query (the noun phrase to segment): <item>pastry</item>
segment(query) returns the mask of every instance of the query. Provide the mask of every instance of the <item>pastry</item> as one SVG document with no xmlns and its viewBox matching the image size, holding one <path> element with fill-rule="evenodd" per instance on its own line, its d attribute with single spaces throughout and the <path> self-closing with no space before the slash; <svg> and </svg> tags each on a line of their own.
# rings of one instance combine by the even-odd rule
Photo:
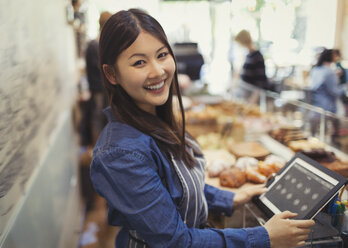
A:
<svg viewBox="0 0 348 248">
<path fill-rule="evenodd" d="M 282 143 L 287 144 L 292 141 L 303 140 L 307 139 L 304 133 L 299 127 L 291 126 L 283 126 L 279 128 L 270 132 L 271 137 L 272 137 Z"/>
<path fill-rule="evenodd" d="M 219 179 L 220 181 L 220 185 L 222 186 L 234 188 L 238 188 L 239 187 L 245 183 L 247 178 L 246 177 L 246 173 L 240 169 L 236 167 L 231 168 L 231 169 L 221 172 Z"/>
<path fill-rule="evenodd" d="M 325 146 L 323 143 L 315 139 L 309 139 L 307 140 L 302 140 L 290 141 L 287 145 L 289 148 L 295 152 L 314 149 L 324 148 Z"/>
<path fill-rule="evenodd" d="M 258 164 L 259 161 L 256 159 L 252 157 L 240 157 L 237 161 L 235 165 L 237 167 L 244 171 L 245 170 L 249 167 L 253 167 L 257 168 Z"/>
<path fill-rule="evenodd" d="M 258 171 L 262 174 L 267 177 L 271 176 L 272 174 L 277 172 L 276 169 L 269 164 L 266 164 L 262 161 L 261 160 L 258 164 Z"/>
<path fill-rule="evenodd" d="M 224 149 L 220 149 L 218 150 L 204 150 L 203 153 L 207 162 L 206 164 L 207 172 L 209 177 L 218 177 L 219 175 L 222 171 L 230 168 L 235 164 L 236 160 L 235 156 Z"/>
<path fill-rule="evenodd" d="M 220 138 L 220 134 L 216 132 L 211 132 L 203 135 L 199 135 L 196 139 L 200 146 L 202 150 L 209 149 L 220 149 L 222 146 L 222 142 Z"/>
<path fill-rule="evenodd" d="M 232 164 L 225 160 L 221 159 L 217 159 L 212 161 L 207 165 L 207 168 L 208 176 L 212 178 L 214 177 L 218 177 L 222 171 L 226 170 L 230 168 L 231 168 Z"/>
<path fill-rule="evenodd" d="M 247 180 L 254 183 L 265 183 L 267 179 L 267 177 L 261 174 L 256 167 L 248 167 L 247 169 L 246 167 L 246 172 Z"/>
<path fill-rule="evenodd" d="M 270 151 L 264 147 L 259 143 L 254 141 L 250 141 L 248 142 L 244 142 L 233 144 L 233 145 L 229 147 L 229 151 L 237 157 L 242 157 L 246 156 L 253 157 L 259 159 L 261 159 L 270 154 Z"/>
<path fill-rule="evenodd" d="M 335 152 L 328 151 L 322 148 L 318 148 L 316 149 L 306 150 L 302 151 L 302 153 L 316 161 L 320 163 L 329 163 L 333 162 L 337 160 L 337 158 L 334 153 Z"/>
<path fill-rule="evenodd" d="M 329 169 L 343 176 L 344 177 L 348 177 L 348 164 L 346 163 L 344 163 L 338 160 L 333 161 L 335 162 L 329 162 L 331 163 L 325 162 L 323 162 L 322 165 L 323 165 Z"/>
<path fill-rule="evenodd" d="M 268 165 L 274 169 L 276 173 L 284 166 L 286 162 L 283 158 L 273 154 L 269 155 L 265 158 L 264 163 L 266 165 Z"/>
<path fill-rule="evenodd" d="M 205 124 L 216 124 L 216 120 L 218 115 L 218 113 L 216 109 L 210 106 L 200 105 L 193 107 L 185 112 L 186 120 L 187 123 L 192 124 L 204 123 Z"/>
</svg>

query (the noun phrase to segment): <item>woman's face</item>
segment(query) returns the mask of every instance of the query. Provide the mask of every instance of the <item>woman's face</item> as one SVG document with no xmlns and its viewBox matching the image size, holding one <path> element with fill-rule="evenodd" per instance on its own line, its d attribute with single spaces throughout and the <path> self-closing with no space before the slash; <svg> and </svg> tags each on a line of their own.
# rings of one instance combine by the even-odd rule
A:
<svg viewBox="0 0 348 248">
<path fill-rule="evenodd" d="M 120 84 L 123 88 L 133 99 L 139 108 L 150 113 L 155 114 L 155 107 L 162 105 L 167 101 L 170 87 L 172 82 L 175 70 L 175 65 L 174 60 L 167 47 L 163 43 L 153 36 L 148 33 L 141 31 L 134 43 L 120 54 L 116 61 L 116 83 Z"/>
</svg>

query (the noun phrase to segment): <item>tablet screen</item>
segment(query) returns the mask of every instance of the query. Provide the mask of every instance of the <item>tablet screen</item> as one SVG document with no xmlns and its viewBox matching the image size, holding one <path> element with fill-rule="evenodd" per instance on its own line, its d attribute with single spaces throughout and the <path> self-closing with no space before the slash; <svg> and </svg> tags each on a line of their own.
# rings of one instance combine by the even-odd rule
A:
<svg viewBox="0 0 348 248">
<path fill-rule="evenodd" d="M 277 176 L 273 183 L 268 187 L 268 191 L 264 194 L 260 196 L 260 200 L 275 214 L 288 210 L 299 214 L 295 219 L 303 219 L 306 217 L 312 218 L 316 211 L 317 210 L 312 210 L 319 205 L 324 205 L 324 201 L 329 193 L 332 191 L 339 182 L 335 179 L 319 170 L 315 167 L 301 159 L 297 158 L 288 166 L 284 172 Z"/>
</svg>

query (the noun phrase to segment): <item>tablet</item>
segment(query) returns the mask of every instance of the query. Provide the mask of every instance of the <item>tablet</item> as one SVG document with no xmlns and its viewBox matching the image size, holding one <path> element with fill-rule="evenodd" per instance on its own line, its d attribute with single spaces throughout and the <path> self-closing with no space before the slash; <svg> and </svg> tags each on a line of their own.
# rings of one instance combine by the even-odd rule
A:
<svg viewBox="0 0 348 248">
<path fill-rule="evenodd" d="M 344 187 L 347 182 L 347 179 L 332 171 L 301 153 L 297 153 L 277 174 L 267 185 L 268 191 L 265 193 L 253 199 L 257 206 L 269 217 L 287 210 L 298 214 L 295 219 L 313 219 L 327 203 Z"/>
</svg>

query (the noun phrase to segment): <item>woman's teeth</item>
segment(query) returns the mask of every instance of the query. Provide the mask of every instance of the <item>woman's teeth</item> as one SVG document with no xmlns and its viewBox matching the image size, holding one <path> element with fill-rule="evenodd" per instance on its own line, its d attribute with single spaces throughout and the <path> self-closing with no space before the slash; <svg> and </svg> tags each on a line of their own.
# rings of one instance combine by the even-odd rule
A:
<svg viewBox="0 0 348 248">
<path fill-rule="evenodd" d="M 161 82 L 161 83 L 154 85 L 149 86 L 145 86 L 146 89 L 153 90 L 157 90 L 163 87 L 164 85 L 164 81 Z"/>
</svg>

